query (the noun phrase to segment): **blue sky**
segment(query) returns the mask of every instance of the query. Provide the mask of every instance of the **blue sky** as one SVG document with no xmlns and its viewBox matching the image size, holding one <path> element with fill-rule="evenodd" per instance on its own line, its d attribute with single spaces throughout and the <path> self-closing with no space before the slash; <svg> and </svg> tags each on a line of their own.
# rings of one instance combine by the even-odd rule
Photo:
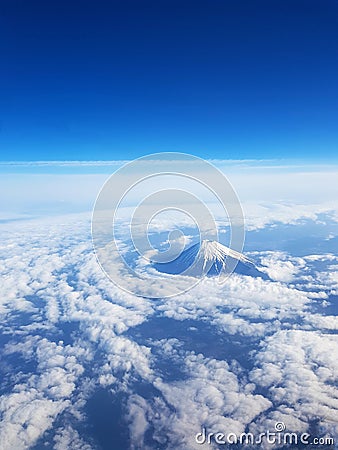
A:
<svg viewBox="0 0 338 450">
<path fill-rule="evenodd" d="M 286 158 L 331 160 L 336 157 L 338 140 L 338 3 L 334 1 L 293 0 L 151 1 L 33 1 L 5 0 L 0 3 L 0 160 L 100 160 L 129 159 L 157 151 L 176 151 L 189 152 L 205 158 L 239 159 Z"/>
</svg>

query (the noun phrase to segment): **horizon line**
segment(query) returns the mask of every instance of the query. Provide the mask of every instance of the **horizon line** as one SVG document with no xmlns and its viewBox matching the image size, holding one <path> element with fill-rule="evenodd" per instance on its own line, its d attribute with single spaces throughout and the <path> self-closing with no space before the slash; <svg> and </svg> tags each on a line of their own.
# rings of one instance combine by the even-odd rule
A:
<svg viewBox="0 0 338 450">
<path fill-rule="evenodd" d="M 104 166 L 124 164 L 142 159 L 142 157 L 127 159 L 103 160 L 28 160 L 0 160 L 0 166 L 14 166 L 16 165 L 21 166 L 27 165 L 35 166 L 82 166 Z M 305 165 L 310 165 L 317 164 L 326 165 L 334 163 L 338 163 L 338 158 L 336 159 L 330 158 L 330 160 L 324 159 L 308 159 L 304 160 L 300 158 L 253 158 L 239 159 L 203 158 L 197 157 L 203 160 L 213 163 L 290 163 Z M 155 158 L 153 159 L 148 159 L 147 162 L 155 161 L 159 160 Z"/>
</svg>

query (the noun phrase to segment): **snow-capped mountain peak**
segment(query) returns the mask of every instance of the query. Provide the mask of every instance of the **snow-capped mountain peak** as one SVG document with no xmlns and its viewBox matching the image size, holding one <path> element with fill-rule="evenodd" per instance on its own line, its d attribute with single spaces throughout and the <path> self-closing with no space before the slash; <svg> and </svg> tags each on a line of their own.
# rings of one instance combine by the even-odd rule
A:
<svg viewBox="0 0 338 450">
<path fill-rule="evenodd" d="M 252 261 L 241 253 L 227 247 L 216 241 L 204 240 L 200 243 L 195 244 L 185 250 L 173 261 L 166 263 L 159 263 L 155 264 L 156 269 L 162 272 L 173 274 L 183 274 L 191 276 L 213 275 L 218 274 L 225 270 L 230 260 L 232 264 L 229 267 L 233 267 L 235 272 L 241 274 L 266 278 L 266 275 L 259 271 L 255 266 Z"/>
<path fill-rule="evenodd" d="M 216 241 L 203 240 L 200 245 L 196 244 L 197 246 L 199 245 L 199 255 L 198 257 L 204 260 L 204 265 L 211 261 L 212 263 L 216 262 L 225 263 L 227 257 L 230 257 L 246 263 L 250 263 L 250 260 L 243 255 L 243 254 L 231 249 Z M 194 246 L 190 247 L 193 248 Z"/>
</svg>

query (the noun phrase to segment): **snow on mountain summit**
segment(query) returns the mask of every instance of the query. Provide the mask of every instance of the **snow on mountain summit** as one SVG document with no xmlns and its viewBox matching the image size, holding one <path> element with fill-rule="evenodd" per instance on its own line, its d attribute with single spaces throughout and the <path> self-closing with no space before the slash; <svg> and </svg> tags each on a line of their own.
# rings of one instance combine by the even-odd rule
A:
<svg viewBox="0 0 338 450">
<path fill-rule="evenodd" d="M 220 262 L 225 263 L 227 257 L 233 258 L 243 262 L 250 263 L 251 261 L 242 254 L 223 245 L 216 241 L 203 240 L 201 244 L 194 244 L 199 247 L 199 254 L 200 254 L 199 258 L 203 259 L 206 265 L 206 261 Z M 192 246 L 191 248 L 196 247 Z"/>
<path fill-rule="evenodd" d="M 263 278 L 268 278 L 265 274 L 258 270 L 254 264 L 245 256 L 241 253 L 227 247 L 216 241 L 204 240 L 200 243 L 195 244 L 185 250 L 173 261 L 165 263 L 158 263 L 154 265 L 158 271 L 171 274 L 184 274 L 192 276 L 211 275 L 215 275 L 221 273 L 226 267 L 230 260 L 231 261 L 236 273 L 253 276 L 259 276 Z"/>
</svg>

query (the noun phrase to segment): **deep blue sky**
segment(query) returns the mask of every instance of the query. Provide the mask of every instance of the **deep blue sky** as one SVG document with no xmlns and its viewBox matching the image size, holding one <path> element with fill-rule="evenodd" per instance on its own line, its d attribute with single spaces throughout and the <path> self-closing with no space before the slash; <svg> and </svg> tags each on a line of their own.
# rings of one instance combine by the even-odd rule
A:
<svg viewBox="0 0 338 450">
<path fill-rule="evenodd" d="M 331 0 L 208 0 L 128 1 L 0 0 L 0 148 L 2 160 L 61 160 L 126 159 L 157 151 L 185 151 L 205 157 L 226 158 L 318 157 L 324 159 L 334 158 L 338 148 L 338 2 Z"/>
</svg>

